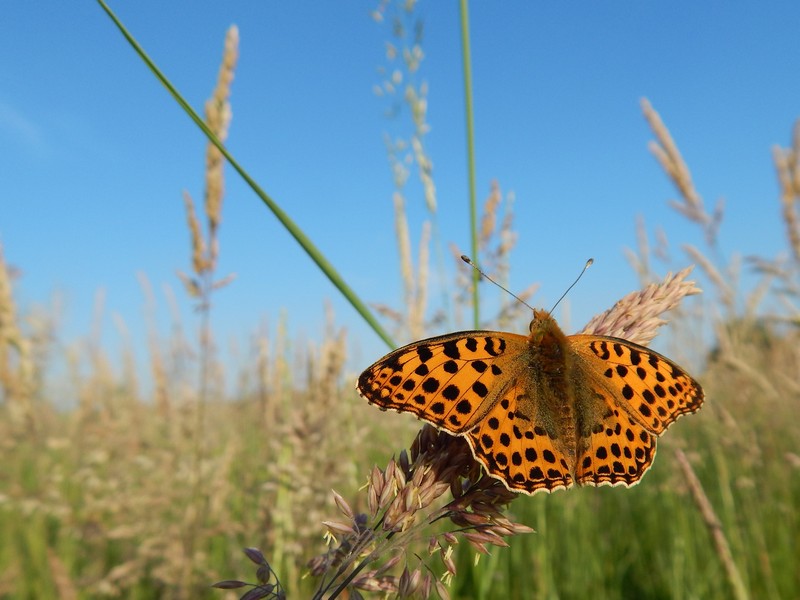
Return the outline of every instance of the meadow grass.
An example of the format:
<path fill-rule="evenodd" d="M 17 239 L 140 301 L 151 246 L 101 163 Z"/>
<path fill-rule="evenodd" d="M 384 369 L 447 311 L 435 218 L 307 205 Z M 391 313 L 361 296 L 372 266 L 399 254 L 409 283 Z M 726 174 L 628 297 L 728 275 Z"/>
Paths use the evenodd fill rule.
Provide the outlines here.
<path fill-rule="evenodd" d="M 33 392 L 28 412 L 12 408 L 17 399 L 5 392 L 0 423 L 4 462 L 0 482 L 0 596 L 21 598 L 158 597 L 226 597 L 207 588 L 213 581 L 247 577 L 249 570 L 239 548 L 260 546 L 291 597 L 308 597 L 316 587 L 312 577 L 303 579 L 310 558 L 324 551 L 322 522 L 338 512 L 329 491 L 335 487 L 359 512 L 369 510 L 358 489 L 369 472 L 414 437 L 415 420 L 373 410 L 357 398 L 342 370 L 346 344 L 339 334 L 299 357 L 269 339 L 260 340 L 271 348 L 264 385 L 243 389 L 239 399 L 208 402 L 204 458 L 198 475 L 192 436 L 196 416 L 191 404 L 180 406 L 178 390 L 168 389 L 171 409 L 169 417 L 103 365 L 112 360 L 91 359 L 100 371 L 76 374 L 74 394 L 85 404 L 67 412 L 55 410 L 55 400 Z M 710 531 L 693 499 L 674 453 L 681 448 L 687 455 L 717 518 L 751 598 L 792 598 L 798 590 L 800 476 L 797 371 L 799 362 L 797 333 L 759 322 L 729 322 L 727 347 L 708 352 L 708 367 L 698 375 L 706 390 L 707 404 L 699 414 L 686 419 L 659 442 L 658 459 L 641 484 L 631 489 L 581 489 L 514 499 L 507 511 L 512 520 L 531 526 L 537 533 L 513 536 L 509 548 L 496 548 L 475 563 L 476 551 L 466 543 L 457 544 L 451 596 L 465 598 L 580 598 L 590 591 L 597 598 L 731 598 L 730 582 Z M 425 544 L 417 540 L 408 545 L 425 557 Z M 435 574 L 445 571 L 439 559 L 430 562 Z M 202 477 L 201 495 L 195 494 L 197 476 Z"/>
<path fill-rule="evenodd" d="M 353 373 L 346 372 L 348 341 L 332 317 L 314 346 L 287 339 L 282 322 L 272 337 L 258 329 L 237 374 L 224 373 L 216 355 L 210 308 L 213 291 L 231 280 L 215 276 L 223 185 L 220 155 L 209 149 L 203 224 L 186 197 L 192 268 L 182 279 L 187 293 L 197 298 L 202 317 L 196 343 L 190 342 L 177 313 L 170 337 L 161 337 L 149 323 L 152 393 L 143 394 L 127 349 L 113 358 L 91 338 L 66 350 L 55 342 L 54 319 L 15 306 L 13 272 L 0 256 L 0 598 L 233 598 L 243 591 L 211 589 L 213 581 L 247 578 L 252 566 L 240 549 L 259 547 L 266 563 L 290 597 L 311 597 L 333 570 L 345 565 L 341 579 L 352 574 L 350 593 L 420 597 L 432 594 L 462 598 L 793 598 L 800 595 L 800 406 L 800 313 L 796 308 L 800 252 L 797 206 L 800 195 L 800 126 L 790 149 L 775 149 L 789 257 L 753 261 L 766 283 L 750 291 L 738 289 L 736 265 L 713 262 L 722 213 L 707 210 L 668 131 L 648 102 L 642 107 L 656 138 L 652 149 L 679 192 L 674 208 L 704 231 L 708 252 L 686 248 L 707 287 L 704 300 L 675 312 L 671 322 L 673 347 L 703 369 L 692 371 L 705 388 L 707 402 L 700 413 L 685 419 L 658 443 L 658 459 L 640 484 L 630 489 L 586 488 L 528 497 L 510 494 L 474 469 L 464 445 L 403 415 L 380 413 L 356 396 Z M 459 249 L 451 250 L 456 267 L 450 269 L 437 232 L 435 192 L 424 143 L 425 87 L 403 94 L 415 118 L 408 142 L 394 142 L 389 153 L 412 152 L 431 219 L 420 228 L 416 265 L 412 259 L 410 226 L 404 213 L 407 174 L 396 172 L 395 220 L 406 305 L 379 310 L 396 328 L 420 336 L 470 309 L 472 274 L 458 261 Z M 484 267 L 502 283 L 506 280 L 515 238 L 511 203 L 495 183 L 485 205 L 477 245 Z M 227 89 L 232 80 L 235 46 L 229 38 L 219 84 L 207 109 L 208 126 L 222 140 L 228 125 Z M 629 256 L 644 285 L 659 280 L 644 232 L 640 249 Z M 520 304 L 508 301 L 488 325 L 523 331 L 526 317 Z M 430 306 L 430 281 L 453 279 L 439 311 Z M 70 370 L 59 386 L 45 385 L 60 353 Z M 421 55 L 411 45 L 405 70 L 410 75 Z M 388 520 L 409 524 L 375 535 Z M 239 381 L 232 398 L 220 382 Z M 696 333 L 711 330 L 713 343 Z M 64 397 L 78 399 L 65 410 Z"/>

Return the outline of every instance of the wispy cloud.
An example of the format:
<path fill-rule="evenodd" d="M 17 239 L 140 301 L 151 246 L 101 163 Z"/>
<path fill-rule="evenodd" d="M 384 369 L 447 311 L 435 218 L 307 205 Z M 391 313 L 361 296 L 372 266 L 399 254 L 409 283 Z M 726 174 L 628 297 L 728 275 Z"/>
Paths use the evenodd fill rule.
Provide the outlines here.
<path fill-rule="evenodd" d="M 9 139 L 12 143 L 22 145 L 26 150 L 38 153 L 43 152 L 46 148 L 45 138 L 41 127 L 27 116 L 12 106 L 6 103 L 0 102 L 0 135 Z"/>

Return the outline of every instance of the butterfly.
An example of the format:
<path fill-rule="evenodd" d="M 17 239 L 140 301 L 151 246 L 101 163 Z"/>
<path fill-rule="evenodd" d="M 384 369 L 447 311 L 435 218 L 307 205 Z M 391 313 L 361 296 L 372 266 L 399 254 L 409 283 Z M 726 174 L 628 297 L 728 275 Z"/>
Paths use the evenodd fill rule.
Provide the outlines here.
<path fill-rule="evenodd" d="M 657 439 L 679 416 L 699 410 L 705 396 L 699 383 L 671 360 L 653 350 L 620 338 L 595 335 L 565 335 L 549 312 L 535 309 L 528 336 L 494 331 L 462 331 L 414 342 L 384 356 L 359 376 L 357 390 L 367 401 L 381 408 L 410 413 L 440 429 L 465 438 L 475 458 L 490 476 L 501 480 L 510 490 L 530 494 L 581 485 L 634 486 L 653 463 Z"/>

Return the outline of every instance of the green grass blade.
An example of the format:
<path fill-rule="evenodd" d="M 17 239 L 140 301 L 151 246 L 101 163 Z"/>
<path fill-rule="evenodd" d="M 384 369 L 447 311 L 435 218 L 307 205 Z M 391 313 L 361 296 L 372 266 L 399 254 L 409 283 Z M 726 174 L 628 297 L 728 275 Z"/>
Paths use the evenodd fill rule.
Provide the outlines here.
<path fill-rule="evenodd" d="M 392 348 L 396 346 L 391 338 L 378 322 L 371 312 L 344 280 L 332 265 L 298 226 L 245 171 L 189 104 L 158 68 L 103 0 L 97 0 L 101 6 L 136 52 L 171 95 L 212 143 L 217 147 L 226 159 L 295 239 L 326 276 L 383 341 Z"/>
<path fill-rule="evenodd" d="M 468 173 L 471 251 L 471 259 L 479 266 L 477 227 L 476 192 L 476 185 L 474 139 L 474 129 L 471 62 L 468 5 L 467 0 L 460 0 L 462 55 L 464 78 L 464 88 L 467 146 Z M 472 291 L 473 301 L 473 318 L 475 330 L 480 328 L 480 311 L 478 285 L 480 277 L 478 270 L 473 269 L 472 273 L 473 287 Z"/>

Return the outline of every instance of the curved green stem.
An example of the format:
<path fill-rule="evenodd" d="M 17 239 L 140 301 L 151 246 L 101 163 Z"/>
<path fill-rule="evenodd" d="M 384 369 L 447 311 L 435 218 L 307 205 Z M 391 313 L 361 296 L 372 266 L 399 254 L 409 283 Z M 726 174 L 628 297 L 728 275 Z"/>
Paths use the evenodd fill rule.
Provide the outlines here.
<path fill-rule="evenodd" d="M 471 254 L 470 258 L 476 263 L 480 267 L 477 229 L 476 186 L 474 136 L 474 124 L 472 90 L 471 56 L 470 49 L 468 0 L 460 0 L 462 56 L 464 79 L 465 112 L 466 122 L 469 199 Z M 474 329 L 480 329 L 480 311 L 478 287 L 480 275 L 478 269 L 472 269 L 473 288 L 472 286 Z"/>
<path fill-rule="evenodd" d="M 248 174 L 233 157 L 221 142 L 208 127 L 202 118 L 198 115 L 157 67 L 103 0 L 96 0 L 115 24 L 126 39 L 171 95 L 212 143 L 217 147 L 230 164 L 278 219 L 326 276 L 383 341 L 392 348 L 397 347 L 391 338 L 378 322 L 366 306 L 343 279 L 333 266 L 298 226 L 261 188 Z"/>

